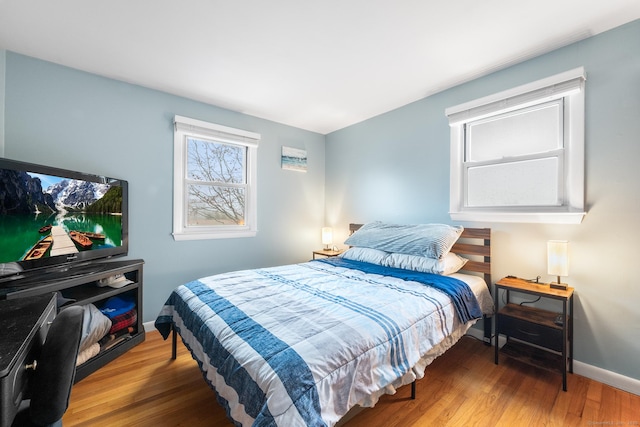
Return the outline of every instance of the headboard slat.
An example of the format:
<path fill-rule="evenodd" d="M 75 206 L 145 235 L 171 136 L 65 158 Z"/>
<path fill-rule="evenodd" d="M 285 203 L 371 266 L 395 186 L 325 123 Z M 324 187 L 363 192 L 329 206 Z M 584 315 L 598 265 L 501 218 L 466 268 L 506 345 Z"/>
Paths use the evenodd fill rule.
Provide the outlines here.
<path fill-rule="evenodd" d="M 490 274 L 491 272 L 491 267 L 489 263 L 470 260 L 464 265 L 463 270 L 477 272 L 485 274 Z"/>
<path fill-rule="evenodd" d="M 487 245 L 487 246 L 482 245 L 482 246 L 466 243 L 462 243 L 456 242 L 452 248 L 451 251 L 458 254 L 471 255 L 488 256 L 492 256 L 490 251 L 491 247 Z"/>
<path fill-rule="evenodd" d="M 489 228 L 465 228 L 462 233 L 461 237 L 484 239 L 490 239 L 491 237 L 491 229 Z"/>

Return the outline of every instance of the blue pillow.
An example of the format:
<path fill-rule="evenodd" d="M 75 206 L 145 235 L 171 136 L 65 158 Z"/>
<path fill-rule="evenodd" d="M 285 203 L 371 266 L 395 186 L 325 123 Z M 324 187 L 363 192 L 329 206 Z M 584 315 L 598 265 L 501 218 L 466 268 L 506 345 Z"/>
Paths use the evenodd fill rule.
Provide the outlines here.
<path fill-rule="evenodd" d="M 409 225 L 391 224 L 378 221 L 364 225 L 343 243 L 350 246 L 370 248 L 388 252 L 422 256 L 435 259 L 441 259 L 448 253 L 463 231 L 463 227 L 443 224 L 423 224 Z"/>

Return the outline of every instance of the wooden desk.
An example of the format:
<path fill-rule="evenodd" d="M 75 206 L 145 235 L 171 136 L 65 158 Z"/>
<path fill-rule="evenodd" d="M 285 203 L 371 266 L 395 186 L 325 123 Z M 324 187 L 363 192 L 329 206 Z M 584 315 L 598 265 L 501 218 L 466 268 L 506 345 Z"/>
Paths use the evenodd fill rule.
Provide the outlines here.
<path fill-rule="evenodd" d="M 28 387 L 29 370 L 24 367 L 31 364 L 39 353 L 46 337 L 50 323 L 56 316 L 56 301 L 55 294 L 50 293 L 42 295 L 16 300 L 0 300 L 0 427 L 9 427 L 12 423 L 18 408 Z"/>

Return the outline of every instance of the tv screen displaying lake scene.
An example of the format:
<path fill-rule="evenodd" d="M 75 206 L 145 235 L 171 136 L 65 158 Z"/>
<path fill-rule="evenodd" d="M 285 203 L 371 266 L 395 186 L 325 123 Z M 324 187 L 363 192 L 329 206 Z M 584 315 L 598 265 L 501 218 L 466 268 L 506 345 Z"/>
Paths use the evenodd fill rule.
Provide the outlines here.
<path fill-rule="evenodd" d="M 123 197 L 123 182 L 92 176 L 96 183 L 89 179 L 76 179 L 65 176 L 35 172 L 26 169 L 12 168 L 4 168 L 0 167 L 0 249 L 0 263 L 20 262 L 65 256 L 70 259 L 75 259 L 74 255 L 89 251 L 98 251 L 103 250 L 107 253 L 113 252 L 108 249 L 122 247 L 124 239 L 123 211 L 126 207 Z"/>

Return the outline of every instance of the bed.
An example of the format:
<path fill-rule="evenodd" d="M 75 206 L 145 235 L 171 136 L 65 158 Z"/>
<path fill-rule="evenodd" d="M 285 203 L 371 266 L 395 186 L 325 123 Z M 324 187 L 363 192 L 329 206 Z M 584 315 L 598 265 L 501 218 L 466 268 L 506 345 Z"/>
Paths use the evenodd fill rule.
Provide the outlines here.
<path fill-rule="evenodd" d="M 173 358 L 178 334 L 197 362 L 206 381 L 215 392 L 230 419 L 238 426 L 333 426 L 354 406 L 372 407 L 382 394 L 393 394 L 397 388 L 422 378 L 428 364 L 456 343 L 475 322 L 485 317 L 485 342 L 492 332 L 489 316 L 493 313 L 493 300 L 490 294 L 490 229 L 465 228 L 441 254 L 431 259 L 441 268 L 444 258 L 465 256 L 460 271 L 434 274 L 386 264 L 392 252 L 355 245 L 341 256 L 290 265 L 232 272 L 206 277 L 177 287 L 170 295 L 154 324 L 165 339 L 173 335 Z M 347 240 L 365 235 L 369 225 L 350 224 L 350 229 L 354 234 Z M 403 253 L 402 262 L 408 263 Z"/>

